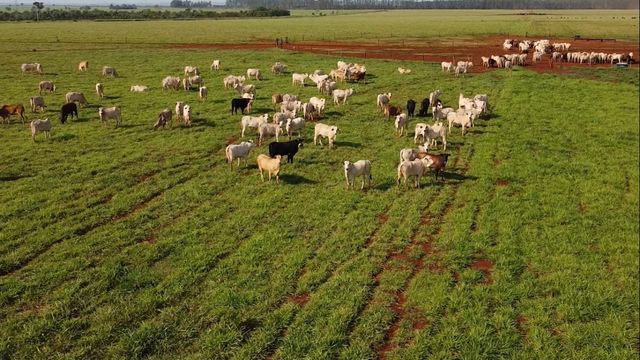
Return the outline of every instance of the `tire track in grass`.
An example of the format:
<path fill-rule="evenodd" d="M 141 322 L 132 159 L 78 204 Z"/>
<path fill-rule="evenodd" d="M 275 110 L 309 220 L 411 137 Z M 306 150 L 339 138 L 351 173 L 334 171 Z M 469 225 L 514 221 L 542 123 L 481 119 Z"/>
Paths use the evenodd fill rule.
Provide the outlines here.
<path fill-rule="evenodd" d="M 448 212 L 458 187 L 461 183 L 456 183 L 447 188 L 443 188 L 435 194 L 420 211 L 420 225 L 412 232 L 409 242 L 398 252 L 388 254 L 375 276 L 375 281 L 370 290 L 367 301 L 359 310 L 348 327 L 348 334 L 345 348 L 349 349 L 355 336 L 356 326 L 366 327 L 366 321 L 362 319 L 362 315 L 371 309 L 381 296 L 385 297 L 389 290 L 387 284 L 379 292 L 378 290 L 386 273 L 404 272 L 409 271 L 407 277 L 400 288 L 393 291 L 393 300 L 390 304 L 396 319 L 385 332 L 384 341 L 378 352 L 379 357 L 384 357 L 388 347 L 387 343 L 392 340 L 399 327 L 399 322 L 409 314 L 415 317 L 417 313 L 411 309 L 405 309 L 406 299 L 404 294 L 407 287 L 415 275 L 425 268 L 423 257 L 430 255 L 433 251 L 432 246 L 433 241 L 425 243 L 418 242 L 418 235 L 428 229 L 434 228 L 430 218 L 431 206 L 440 202 L 435 200 L 442 198 L 447 199 L 436 217 L 440 219 Z M 425 326 L 425 320 L 419 318 L 413 323 L 417 329 Z M 460 149 L 459 147 L 452 167 L 456 169 L 460 158 Z M 341 357 L 348 358 L 355 356 L 365 356 L 362 354 L 344 355 L 348 352 L 343 352 Z M 416 258 L 412 258 L 412 254 L 422 249 L 422 254 Z M 454 195 L 449 195 L 452 190 Z M 464 174 L 467 169 L 463 169 Z"/>
<path fill-rule="evenodd" d="M 387 210 L 384 214 L 378 214 L 378 225 L 375 229 L 366 239 L 362 248 L 355 254 L 338 266 L 317 286 L 317 290 L 309 294 L 310 298 L 310 302 L 319 297 L 318 293 L 325 291 L 324 287 L 329 283 L 341 282 L 337 279 L 343 275 L 337 275 L 347 272 L 349 268 L 371 255 L 379 259 L 382 264 L 377 270 L 374 270 L 373 275 L 377 274 L 382 266 L 391 256 L 395 246 L 381 242 L 386 235 L 380 235 L 379 233 L 384 227 L 396 228 L 398 220 L 403 218 L 388 215 L 395 212 L 401 213 L 406 203 L 415 198 L 415 194 L 407 190 L 400 197 L 393 199 Z M 291 318 L 291 320 L 280 333 L 280 338 L 276 341 L 276 345 L 271 348 L 267 355 L 272 357 L 283 346 L 289 333 L 289 329 L 293 326 L 295 321 L 300 318 L 300 313 L 305 309 L 300 307 Z M 345 328 L 350 328 L 353 318 L 345 324 Z M 374 283 L 373 287 L 369 287 L 368 294 L 378 285 Z M 387 222 L 388 218 L 395 220 L 390 224 Z M 357 312 L 362 310 L 358 307 Z M 368 301 L 368 297 L 365 302 L 365 305 Z M 419 208 L 424 208 L 421 204 Z M 371 262 L 377 262 L 375 259 Z"/>
<path fill-rule="evenodd" d="M 312 292 L 304 292 L 290 295 L 286 297 L 275 307 L 274 312 L 283 311 L 283 308 L 294 304 L 294 309 L 289 316 L 289 320 L 279 331 L 274 338 L 274 341 L 268 344 L 261 356 L 266 359 L 272 359 L 279 347 L 282 338 L 286 337 L 288 329 L 298 313 L 303 310 L 313 294 Z M 381 212 L 376 215 L 377 223 L 372 232 L 367 237 L 364 244 L 364 249 L 368 248 L 376 237 L 381 228 L 385 225 L 389 217 L 388 212 L 392 204 L 391 202 Z M 320 243 L 314 252 L 314 256 L 310 258 L 302 269 L 297 275 L 294 283 L 298 284 L 307 271 L 310 264 L 317 254 L 317 252 L 325 243 Z M 317 288 L 329 280 L 331 275 L 315 287 Z M 341 231 L 341 229 L 335 229 L 333 235 Z M 348 220 L 343 223 L 349 223 Z"/>
<path fill-rule="evenodd" d="M 168 185 L 152 192 L 127 210 L 115 214 L 110 217 L 104 217 L 98 221 L 77 227 L 71 232 L 61 236 L 56 239 L 44 244 L 41 248 L 19 260 L 6 264 L 0 270 L 0 277 L 8 276 L 30 264 L 32 262 L 51 249 L 52 247 L 61 242 L 79 236 L 83 236 L 107 224 L 121 221 L 142 210 L 166 191 L 185 183 L 191 180 L 199 175 L 200 171 L 191 164 L 190 169 L 186 170 L 192 174 L 181 177 L 176 181 L 169 182 Z M 195 160 L 206 159 L 212 154 L 219 150 L 219 148 L 215 148 L 208 153 L 190 160 Z M 183 162 L 166 169 L 166 173 L 176 169 L 185 166 Z M 76 217 L 67 221 L 69 223 L 76 223 Z"/>

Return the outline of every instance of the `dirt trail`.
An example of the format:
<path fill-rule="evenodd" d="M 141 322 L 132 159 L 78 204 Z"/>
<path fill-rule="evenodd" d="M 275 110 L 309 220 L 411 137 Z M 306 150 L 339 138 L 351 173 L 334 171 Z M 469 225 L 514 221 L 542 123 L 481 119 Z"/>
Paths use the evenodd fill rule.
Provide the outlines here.
<path fill-rule="evenodd" d="M 481 56 L 500 55 L 508 53 L 514 53 L 518 51 L 505 51 L 502 47 L 505 36 L 493 36 L 473 39 L 454 39 L 418 41 L 379 41 L 367 43 L 363 42 L 307 42 L 282 44 L 281 48 L 288 50 L 346 57 L 352 57 L 370 59 L 387 59 L 432 62 L 467 60 L 473 62 L 475 66 L 471 70 L 474 74 L 490 70 L 481 66 Z M 638 43 L 623 41 L 605 41 L 562 39 L 548 39 L 552 42 L 568 42 L 572 44 L 571 51 L 577 51 L 615 53 L 626 53 L 633 52 L 636 59 L 640 51 L 640 47 Z M 259 42 L 240 44 L 182 44 L 173 46 L 180 48 L 223 49 L 267 49 L 276 47 L 274 43 Z M 551 64 L 546 54 L 541 63 L 529 64 L 525 67 L 538 72 L 560 72 L 567 71 L 569 67 L 611 67 L 610 64 L 587 65 L 573 64 Z"/>

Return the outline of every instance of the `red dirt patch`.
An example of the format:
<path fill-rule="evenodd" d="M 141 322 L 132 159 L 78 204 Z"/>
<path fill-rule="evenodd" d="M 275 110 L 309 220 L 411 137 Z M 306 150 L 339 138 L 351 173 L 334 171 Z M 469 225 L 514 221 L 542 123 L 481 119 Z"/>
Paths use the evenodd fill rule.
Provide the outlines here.
<path fill-rule="evenodd" d="M 469 71 L 473 73 L 480 73 L 490 70 L 482 66 L 481 56 L 500 55 L 508 53 L 516 53 L 517 51 L 506 51 L 501 47 L 505 38 L 514 38 L 514 36 L 491 36 L 472 39 L 430 39 L 410 41 L 402 41 L 380 40 L 371 43 L 357 42 L 305 42 L 284 44 L 281 48 L 287 50 L 314 53 L 340 57 L 344 56 L 368 59 L 386 59 L 419 61 L 437 63 L 448 61 L 469 60 L 475 64 Z M 622 41 L 574 41 L 573 39 L 561 38 L 552 39 L 547 37 L 552 42 L 568 42 L 572 44 L 571 51 L 617 53 L 640 52 L 640 47 L 637 43 Z M 217 49 L 221 50 L 244 49 L 266 49 L 275 48 L 275 42 L 255 42 L 240 44 L 172 44 L 168 47 L 184 49 Z M 533 64 L 529 63 L 526 68 L 542 73 L 549 72 L 569 72 L 572 67 L 611 67 L 610 64 L 587 65 L 583 64 L 554 64 L 548 61 L 550 55 L 545 55 L 542 62 Z M 531 63 L 531 55 L 527 59 Z M 539 39 L 533 37 L 527 39 Z M 638 67 L 637 63 L 632 67 Z"/>
<path fill-rule="evenodd" d="M 524 327 L 528 321 L 528 317 L 522 314 L 521 314 L 516 317 L 516 326 L 521 335 L 525 335 L 526 331 L 525 331 Z"/>
<path fill-rule="evenodd" d="M 307 293 L 303 293 L 299 294 L 293 295 L 288 298 L 288 302 L 294 303 L 299 306 L 303 306 L 309 301 L 310 295 Z"/>
<path fill-rule="evenodd" d="M 420 244 L 425 254 L 433 254 L 434 252 L 432 243 L 428 242 L 423 242 Z"/>
<path fill-rule="evenodd" d="M 143 174 L 137 177 L 136 179 L 137 183 L 141 183 L 145 181 L 149 178 L 153 176 L 159 172 L 160 171 L 155 170 L 148 173 Z"/>
<path fill-rule="evenodd" d="M 405 310 L 406 300 L 404 293 L 400 291 L 396 293 L 396 301 L 391 304 L 391 308 L 395 315 L 395 319 L 391 325 L 387 330 L 385 334 L 384 341 L 383 345 L 379 348 L 378 353 L 378 359 L 382 360 L 386 360 L 386 354 L 392 350 L 393 350 L 394 346 L 391 342 L 391 339 L 393 339 L 397 333 L 399 329 L 399 325 L 400 321 L 406 314 Z"/>
<path fill-rule="evenodd" d="M 152 233 L 143 240 L 142 243 L 149 244 L 155 244 L 157 241 L 155 234 Z"/>
<path fill-rule="evenodd" d="M 422 216 L 420 220 L 420 224 L 426 226 L 427 226 L 431 224 L 431 220 L 430 218 L 426 216 Z"/>
<path fill-rule="evenodd" d="M 500 179 L 496 181 L 496 185 L 499 187 L 504 187 L 508 186 L 509 182 L 507 180 L 503 179 Z"/>
<path fill-rule="evenodd" d="M 388 221 L 389 217 L 388 214 L 384 213 L 379 213 L 376 217 L 380 225 L 384 224 Z"/>
<path fill-rule="evenodd" d="M 486 259 L 478 259 L 473 262 L 470 267 L 475 270 L 481 271 L 485 278 L 484 284 L 491 284 L 492 282 L 491 274 L 492 274 L 493 263 L 490 260 Z"/>
<path fill-rule="evenodd" d="M 456 271 L 455 270 L 452 274 L 453 279 L 455 284 L 458 284 L 460 281 L 460 277 L 461 279 L 460 273 Z"/>
<path fill-rule="evenodd" d="M 580 213 L 585 213 L 585 212 L 587 208 L 586 204 L 584 202 L 580 202 L 577 204 L 577 208 Z"/>

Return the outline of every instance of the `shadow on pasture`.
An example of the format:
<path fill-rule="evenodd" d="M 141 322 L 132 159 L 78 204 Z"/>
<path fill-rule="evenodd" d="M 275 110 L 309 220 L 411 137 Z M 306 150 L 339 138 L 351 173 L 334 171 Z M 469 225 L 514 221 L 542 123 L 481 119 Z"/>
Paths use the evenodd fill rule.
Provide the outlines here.
<path fill-rule="evenodd" d="M 335 148 L 336 147 L 345 147 L 360 148 L 363 146 L 359 143 L 352 142 L 346 141 L 338 141 L 334 143 Z"/>
<path fill-rule="evenodd" d="M 110 100 L 120 99 L 122 97 L 118 96 L 104 96 L 103 99 Z"/>
<path fill-rule="evenodd" d="M 477 180 L 478 178 L 479 177 L 469 175 L 465 175 L 453 172 L 443 172 L 444 176 L 445 182 L 449 180 L 461 182 L 461 181 L 470 180 Z M 436 179 L 433 176 L 432 179 Z M 440 180 L 437 181 L 440 182 Z"/>
<path fill-rule="evenodd" d="M 192 121 L 192 126 L 199 126 L 212 127 L 216 127 L 215 123 L 212 121 L 208 121 L 207 119 L 201 118 L 197 118 Z"/>
<path fill-rule="evenodd" d="M 324 116 L 324 118 L 334 116 L 342 116 L 342 113 L 341 113 L 337 111 L 325 111 Z"/>
<path fill-rule="evenodd" d="M 59 134 L 55 136 L 52 136 L 51 140 L 54 142 L 63 142 L 75 139 L 78 137 L 74 134 L 64 133 L 63 134 Z"/>
<path fill-rule="evenodd" d="M 396 185 L 395 181 L 388 181 L 377 183 L 376 183 L 374 179 L 372 189 L 380 190 L 382 191 L 386 191 L 396 186 Z"/>
<path fill-rule="evenodd" d="M 290 174 L 283 174 L 280 176 L 280 180 L 286 183 L 291 184 L 316 184 L 317 182 L 313 180 L 308 179 L 302 176 Z"/>
<path fill-rule="evenodd" d="M 272 108 L 268 108 L 264 107 L 256 108 L 254 107 L 252 110 L 251 116 L 260 116 L 265 113 L 272 113 L 274 110 Z M 273 115 L 271 114 L 269 115 L 271 115 L 270 117 Z"/>

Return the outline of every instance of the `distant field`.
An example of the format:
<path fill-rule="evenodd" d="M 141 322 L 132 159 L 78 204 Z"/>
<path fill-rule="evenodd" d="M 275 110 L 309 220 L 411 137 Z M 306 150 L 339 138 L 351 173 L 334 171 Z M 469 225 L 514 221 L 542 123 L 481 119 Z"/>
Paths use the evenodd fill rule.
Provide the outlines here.
<path fill-rule="evenodd" d="M 277 37 L 289 37 L 290 41 L 327 40 L 344 40 L 427 39 L 455 37 L 472 37 L 502 34 L 517 37 L 573 37 L 576 33 L 586 37 L 603 37 L 638 41 L 638 11 L 545 11 L 546 15 L 517 15 L 518 11 L 444 11 L 397 10 L 399 11 L 361 12 L 338 16 L 310 16 L 310 11 L 294 12 L 292 18 L 237 20 L 239 19 L 215 20 L 139 22 L 74 22 L 36 23 L 0 23 L 0 28 L 6 41 L 28 44 L 57 42 L 138 43 L 234 43 L 252 41 L 273 41 Z"/>
<path fill-rule="evenodd" d="M 31 141 L 29 128 L 16 119 L 0 127 L 0 296 L 0 358 L 21 359 L 304 359 L 403 359 L 452 358 L 634 359 L 638 357 L 639 177 L 639 69 L 583 68 L 562 74 L 541 74 L 518 68 L 511 73 L 494 71 L 457 78 L 440 72 L 439 65 L 366 59 L 369 83 L 339 85 L 356 89 L 347 105 L 328 104 L 323 122 L 340 128 L 335 149 L 312 145 L 313 124 L 306 125 L 305 144 L 293 164 L 282 164 L 281 184 L 261 183 L 254 157 L 268 151 L 266 144 L 254 150 L 248 164 L 230 171 L 223 154 L 226 143 L 240 141 L 240 115 L 230 115 L 229 102 L 237 94 L 222 87 L 222 78 L 256 66 L 265 72 L 265 80 L 255 83 L 258 94 L 253 114 L 272 113 L 271 93 L 288 91 L 306 100 L 319 94 L 314 86 L 292 87 L 290 74 L 274 77 L 268 70 L 274 61 L 283 61 L 293 73 L 335 68 L 338 58 L 277 50 L 235 51 L 185 49 L 109 44 L 122 41 L 169 42 L 247 41 L 276 34 L 275 29 L 313 33 L 294 24 L 340 21 L 365 15 L 334 17 L 228 21 L 223 35 L 218 22 L 0 24 L 3 38 L 24 44 L 19 51 L 0 44 L 0 103 L 28 103 L 40 80 L 54 80 L 59 91 L 43 95 L 49 107 L 43 115 L 27 112 L 28 118 L 51 117 L 54 127 L 51 141 Z M 398 138 L 374 106 L 377 93 L 392 91 L 392 102 L 404 105 L 409 97 L 419 100 L 440 88 L 444 105 L 457 107 L 458 95 L 488 94 L 493 112 L 463 137 L 455 127 L 448 138 L 450 158 L 444 184 L 426 175 L 419 190 L 395 185 L 399 149 L 413 145 L 413 127 L 424 118 L 411 119 L 408 138 Z M 198 102 L 195 91 L 161 92 L 159 83 L 165 75 L 181 75 L 184 65 L 199 65 L 209 91 L 209 101 Z M 373 166 L 373 188 L 365 192 L 344 189 L 343 160 L 371 159 Z M 180 100 L 193 105 L 195 121 L 190 129 L 175 123 L 172 130 L 151 131 L 158 112 Z M 91 105 L 80 109 L 80 120 L 60 125 L 57 112 L 67 91 L 84 91 Z M 121 105 L 124 125 L 118 129 L 98 123 L 97 107 Z M 46 75 L 19 75 L 23 62 L 42 62 Z M 116 67 L 122 77 L 107 80 L 98 74 L 102 64 Z M 593 35 L 622 37 L 632 31 L 616 27 Z M 100 101 L 92 90 L 96 82 L 104 82 L 107 97 Z M 132 94 L 127 90 L 136 83 L 151 86 L 150 93 Z M 214 57 L 222 60 L 223 70 L 213 74 L 208 67 Z M 90 72 L 76 72 L 79 60 L 90 60 Z M 26 44 L 37 30 L 48 43 Z M 395 69 L 400 65 L 412 68 L 412 74 L 401 77 Z M 152 37 L 151 28 L 166 29 Z M 171 34 L 181 24 L 186 30 Z M 102 28 L 105 36 L 93 37 Z"/>

